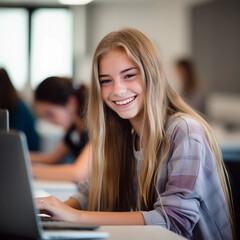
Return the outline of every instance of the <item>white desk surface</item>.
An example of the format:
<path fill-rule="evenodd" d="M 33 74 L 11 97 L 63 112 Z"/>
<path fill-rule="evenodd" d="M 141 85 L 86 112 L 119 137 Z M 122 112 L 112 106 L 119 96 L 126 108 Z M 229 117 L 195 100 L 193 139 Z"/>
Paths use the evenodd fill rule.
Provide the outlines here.
<path fill-rule="evenodd" d="M 60 181 L 44 180 L 40 180 L 36 179 L 33 181 L 33 185 L 35 197 L 43 197 L 51 195 L 53 195 L 60 199 L 61 201 L 65 201 L 66 200 L 77 191 L 77 184 L 71 182 L 65 181 Z"/>
<path fill-rule="evenodd" d="M 77 190 L 77 185 L 75 183 L 67 181 L 59 181 L 47 180 L 43 180 L 35 179 L 33 183 L 34 187 L 38 189 L 40 189 L 44 188 L 46 190 L 52 190 L 52 189 L 56 190 L 60 190 L 64 189 L 73 191 Z"/>
<path fill-rule="evenodd" d="M 178 235 L 162 227 L 158 226 L 102 226 L 96 231 L 104 231 L 109 233 L 109 237 L 105 239 L 110 240 L 162 240 L 182 240 L 186 239 Z"/>
<path fill-rule="evenodd" d="M 221 124 L 212 124 L 211 127 L 212 127 L 215 134 L 218 142 L 222 150 L 240 150 L 240 130 L 239 128 L 232 131 L 229 131 L 224 128 Z"/>
<path fill-rule="evenodd" d="M 161 239 L 166 240 L 182 240 L 185 239 L 176 234 L 162 227 L 158 226 L 102 226 L 96 231 L 100 231 L 109 232 L 109 237 L 105 239 L 109 240 L 157 240 Z M 60 181 L 38 180 L 34 180 L 33 183 L 35 194 L 35 196 L 41 196 L 54 195 L 63 201 L 67 199 L 75 192 L 77 191 L 77 185 L 70 182 Z"/>

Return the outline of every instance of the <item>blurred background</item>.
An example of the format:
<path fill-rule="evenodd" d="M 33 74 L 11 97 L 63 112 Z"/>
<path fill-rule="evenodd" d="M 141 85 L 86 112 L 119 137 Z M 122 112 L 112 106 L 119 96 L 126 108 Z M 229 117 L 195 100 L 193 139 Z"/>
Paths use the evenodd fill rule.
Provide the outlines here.
<path fill-rule="evenodd" d="M 224 160 L 230 172 L 235 200 L 235 209 L 237 221 L 240 225 L 239 197 L 240 167 L 240 0 L 96 0 L 83 4 L 77 3 L 73 5 L 69 2 L 61 3 L 57 0 L 0 0 L 0 68 L 4 67 L 8 72 L 14 86 L 35 116 L 33 93 L 38 84 L 47 77 L 55 75 L 73 78 L 76 83 L 90 83 L 91 59 L 97 44 L 104 35 L 111 31 L 126 27 L 134 27 L 146 34 L 156 45 L 160 53 L 167 76 L 186 100 L 194 107 L 203 114 L 214 130 L 223 153 Z M 41 141 L 41 151 L 50 151 L 63 135 L 63 130 L 38 119 L 37 120 L 37 128 Z"/>
<path fill-rule="evenodd" d="M 33 92 L 37 85 L 45 78 L 53 75 L 71 77 L 77 82 L 90 83 L 91 59 L 98 42 L 108 32 L 124 27 L 133 27 L 140 30 L 150 37 L 159 50 L 168 77 L 180 92 L 183 84 L 177 69 L 177 60 L 186 59 L 193 63 L 204 93 L 205 108 L 203 113 L 215 130 L 217 137 L 223 149 L 240 149 L 240 37 L 240 1 L 236 0 L 94 0 L 87 4 L 81 4 L 61 3 L 56 0 L 0 0 L 0 67 L 4 67 L 8 72 L 15 88 L 34 113 L 33 100 Z M 39 124 L 38 129 L 42 135 L 46 134 L 51 135 L 53 130 Z"/>

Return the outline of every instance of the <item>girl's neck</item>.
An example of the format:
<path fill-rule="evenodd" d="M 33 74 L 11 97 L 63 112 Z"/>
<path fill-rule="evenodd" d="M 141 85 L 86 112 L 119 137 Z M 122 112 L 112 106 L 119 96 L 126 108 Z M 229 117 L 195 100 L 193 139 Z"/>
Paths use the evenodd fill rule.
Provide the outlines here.
<path fill-rule="evenodd" d="M 140 137 L 141 133 L 142 123 L 142 121 L 138 121 L 130 119 L 131 120 L 129 120 L 132 126 L 132 127 L 138 136 Z"/>

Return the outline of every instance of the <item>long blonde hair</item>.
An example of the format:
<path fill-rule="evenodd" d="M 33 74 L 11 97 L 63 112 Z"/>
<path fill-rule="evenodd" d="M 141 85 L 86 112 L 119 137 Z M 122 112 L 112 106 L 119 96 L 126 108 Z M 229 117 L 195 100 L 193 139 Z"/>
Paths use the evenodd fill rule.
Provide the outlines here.
<path fill-rule="evenodd" d="M 140 171 L 139 178 L 139 198 L 141 210 L 152 210 L 155 198 L 157 174 L 168 152 L 169 146 L 164 127 L 169 116 L 173 114 L 184 114 L 192 117 L 197 120 L 201 124 L 205 131 L 207 139 L 215 159 L 218 173 L 226 200 L 229 207 L 230 219 L 231 221 L 231 206 L 229 197 L 228 186 L 225 179 L 226 171 L 223 162 L 221 152 L 211 129 L 205 120 L 181 99 L 181 98 L 169 84 L 163 72 L 158 51 L 150 40 L 143 34 L 136 29 L 126 28 L 119 31 L 112 32 L 104 37 L 99 44 L 94 55 L 92 69 L 92 80 L 90 90 L 89 113 L 90 135 L 93 146 L 93 163 L 91 181 L 89 205 L 89 210 L 120 211 L 129 211 L 136 208 L 136 201 L 132 187 L 135 164 L 133 154 L 132 128 L 128 120 L 121 119 L 116 113 L 106 106 L 102 98 L 98 75 L 99 62 L 101 58 L 112 50 L 117 49 L 125 51 L 130 59 L 137 65 L 141 72 L 145 96 L 142 132 L 140 137 L 141 147 L 143 150 L 143 160 Z"/>

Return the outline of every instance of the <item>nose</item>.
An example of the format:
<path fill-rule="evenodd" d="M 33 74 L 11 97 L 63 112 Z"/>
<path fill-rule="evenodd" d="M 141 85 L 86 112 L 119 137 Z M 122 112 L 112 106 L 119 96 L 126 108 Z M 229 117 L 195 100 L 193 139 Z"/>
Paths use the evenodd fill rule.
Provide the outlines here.
<path fill-rule="evenodd" d="M 115 96 L 120 97 L 124 96 L 126 94 L 127 90 L 127 89 L 124 83 L 120 80 L 116 80 L 115 82 L 114 80 L 114 87 L 113 92 Z"/>

